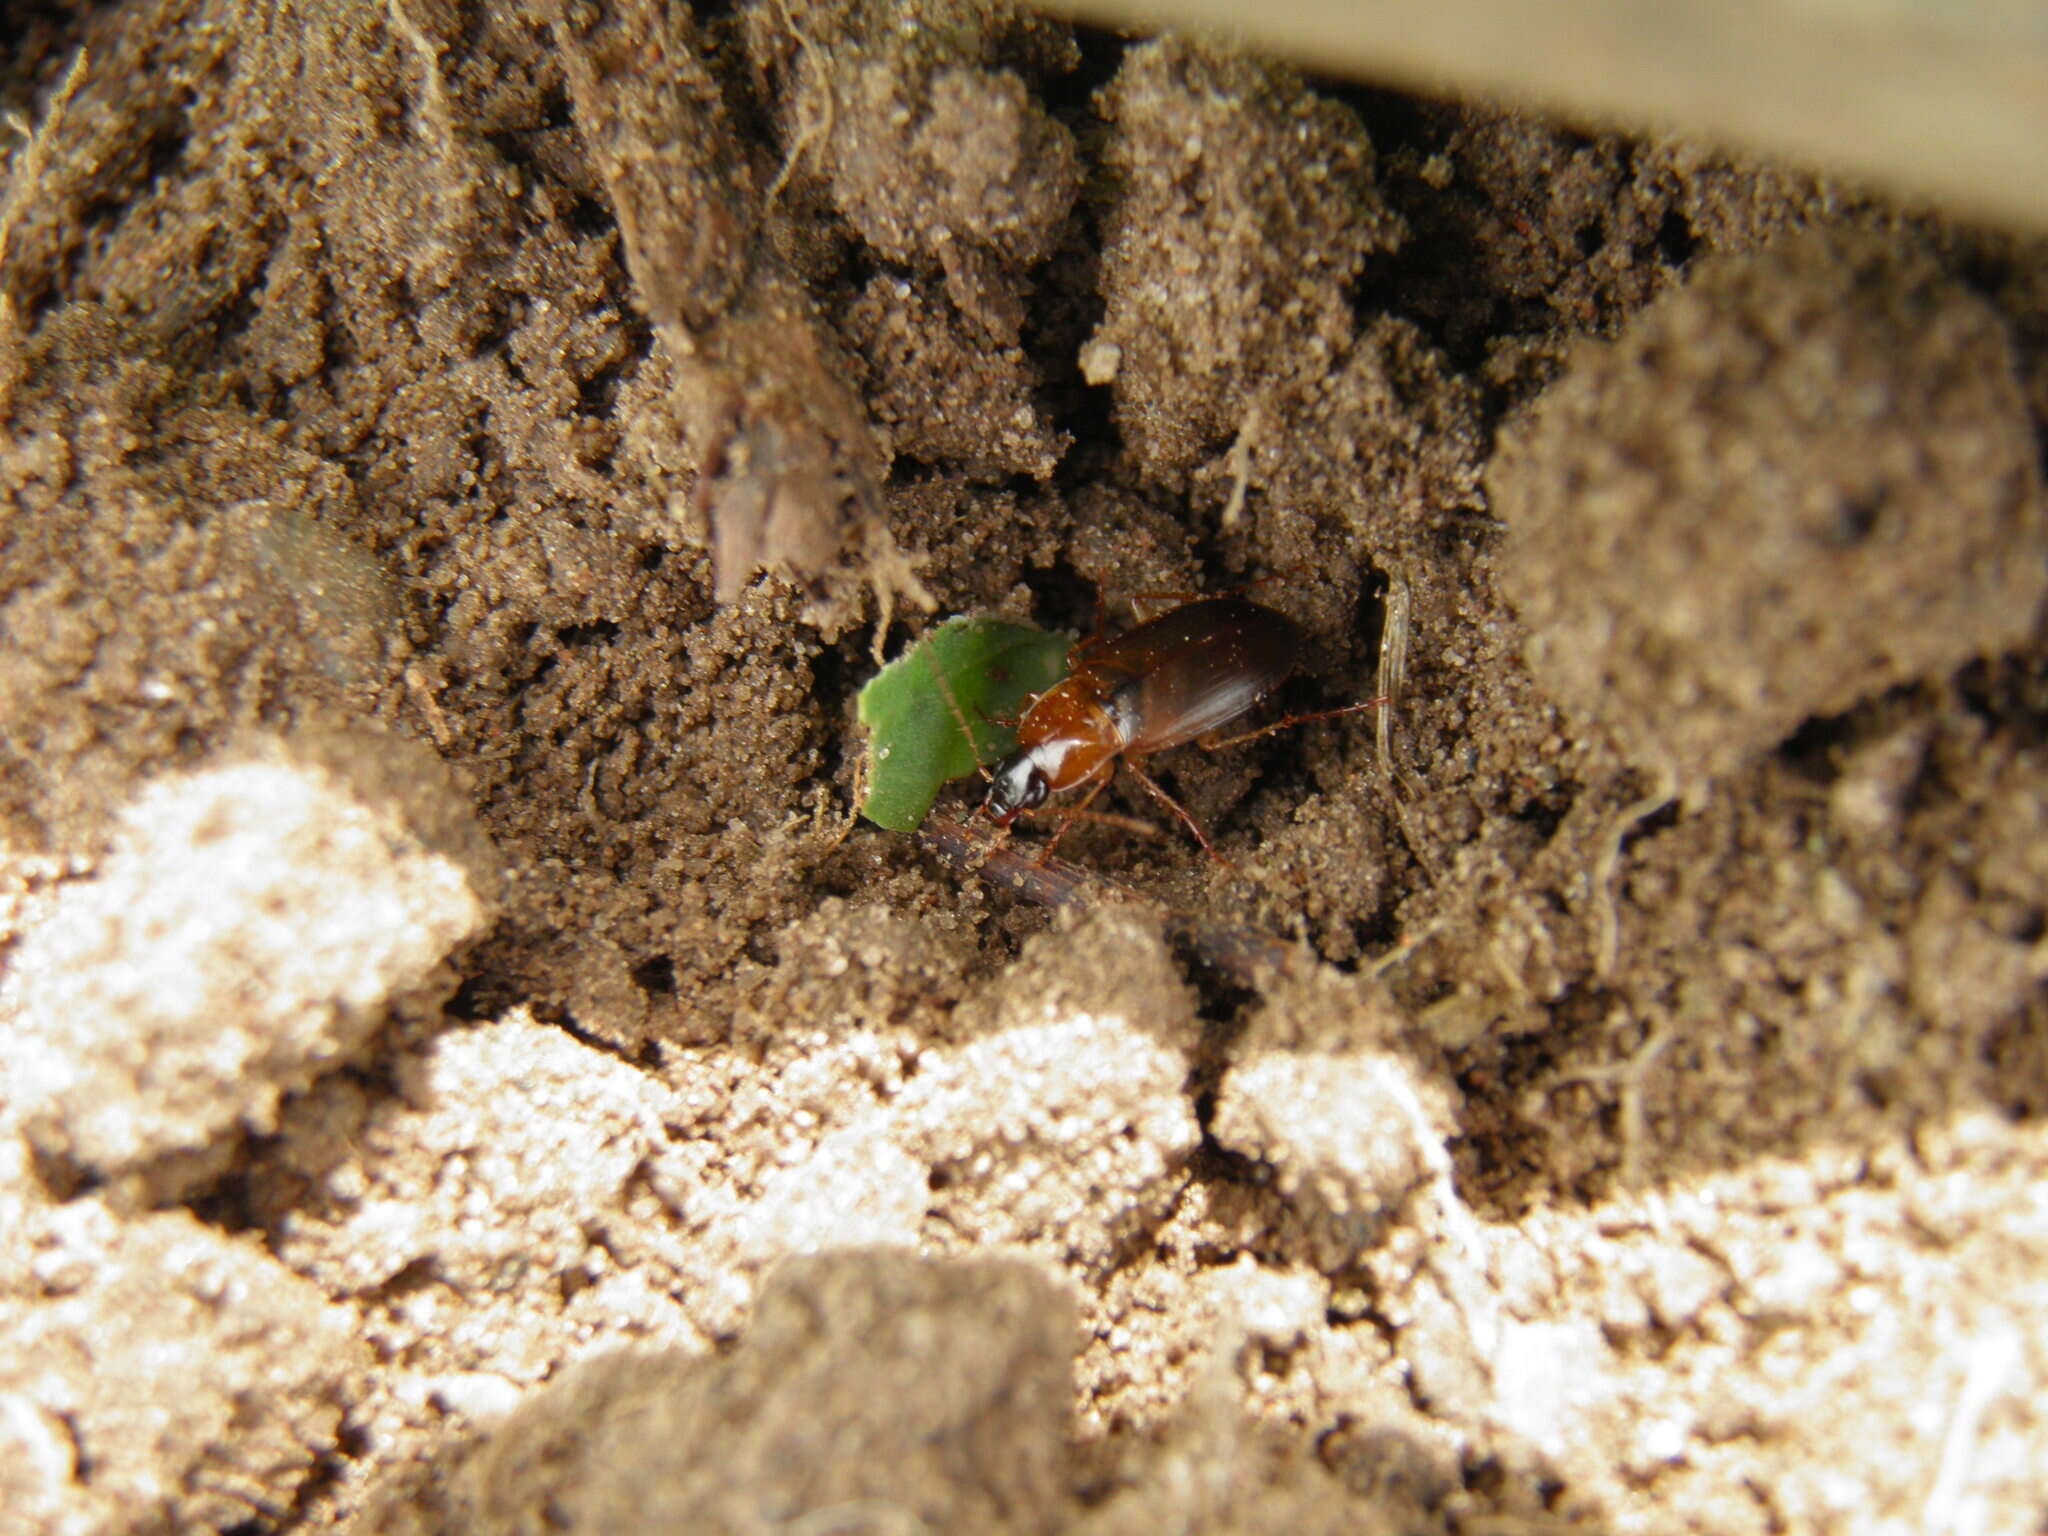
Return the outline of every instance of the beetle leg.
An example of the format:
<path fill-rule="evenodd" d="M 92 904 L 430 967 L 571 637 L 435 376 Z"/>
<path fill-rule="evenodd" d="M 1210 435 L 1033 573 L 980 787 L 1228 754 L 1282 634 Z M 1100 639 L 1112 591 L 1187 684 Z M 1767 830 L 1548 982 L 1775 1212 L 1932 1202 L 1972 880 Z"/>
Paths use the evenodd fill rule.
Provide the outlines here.
<path fill-rule="evenodd" d="M 1179 591 L 1149 591 L 1130 593 L 1130 601 L 1133 618 L 1141 625 L 1149 621 L 1149 617 L 1158 617 L 1163 615 L 1146 615 L 1138 605 L 1151 602 L 1167 602 L 1176 607 L 1200 600 L 1208 594 Z"/>
<path fill-rule="evenodd" d="M 1067 659 L 1068 669 L 1070 673 L 1080 666 L 1087 654 L 1101 646 L 1106 638 L 1106 604 L 1098 590 L 1092 627 L 1088 636 L 1078 641 L 1070 648 Z"/>
<path fill-rule="evenodd" d="M 1144 623 L 1143 616 L 1138 614 L 1136 605 L 1142 601 L 1170 601 L 1178 605 L 1207 600 L 1234 597 L 1262 586 L 1285 579 L 1289 572 L 1271 574 L 1216 592 L 1176 591 L 1155 591 L 1133 592 L 1131 598 L 1134 616 Z"/>
<path fill-rule="evenodd" d="M 1215 751 L 1252 741 L 1297 726 L 1322 720 L 1340 717 L 1383 706 L 1389 702 L 1387 698 L 1381 697 L 1339 708 L 1288 716 L 1257 729 L 1215 741 L 1198 741 L 1194 743 L 1206 751 Z"/>
<path fill-rule="evenodd" d="M 1108 782 L 1112 774 L 1104 768 L 1098 768 L 1091 777 L 1094 781 L 1086 796 L 1075 806 L 1064 809 L 1061 813 L 1061 823 L 1037 856 L 1037 862 L 1042 863 L 1049 859 L 1057 845 L 1074 823 L 1082 815 Z"/>
<path fill-rule="evenodd" d="M 1242 874 L 1234 863 L 1218 852 L 1196 819 L 1143 770 L 1136 761 L 1127 757 L 1123 764 L 1138 780 L 1144 788 L 1175 814 L 1212 858 L 1236 874 Z"/>

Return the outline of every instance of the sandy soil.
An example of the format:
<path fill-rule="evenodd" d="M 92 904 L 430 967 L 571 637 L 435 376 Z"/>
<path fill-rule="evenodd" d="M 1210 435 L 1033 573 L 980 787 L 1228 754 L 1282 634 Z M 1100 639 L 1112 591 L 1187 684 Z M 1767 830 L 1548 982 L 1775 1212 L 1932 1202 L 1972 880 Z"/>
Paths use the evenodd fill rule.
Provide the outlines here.
<path fill-rule="evenodd" d="M 0 1029 L 0 1531 L 710 1531 L 2029 1531 L 2048 1520 L 2048 854 L 2048 248 L 1682 142 L 1624 142 L 1497 110 L 1340 86 L 1175 39 L 1121 39 L 986 6 L 774 2 L 708 9 L 167 1 L 36 13 L 0 84 L 23 121 L 0 223 Z M 1231 863 L 1177 834 L 1083 825 L 1025 889 L 856 820 L 854 694 L 875 663 L 941 615 L 987 608 L 1077 630 L 1137 594 L 1279 577 L 1257 591 L 1312 637 L 1289 707 L 1356 701 L 1400 673 L 1399 708 L 1155 764 Z"/>

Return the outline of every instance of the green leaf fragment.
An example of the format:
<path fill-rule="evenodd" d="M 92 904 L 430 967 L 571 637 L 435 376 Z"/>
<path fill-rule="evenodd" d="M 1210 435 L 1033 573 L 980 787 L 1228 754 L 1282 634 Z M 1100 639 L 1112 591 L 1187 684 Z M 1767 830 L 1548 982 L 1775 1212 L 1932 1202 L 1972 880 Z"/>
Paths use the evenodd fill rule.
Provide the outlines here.
<path fill-rule="evenodd" d="M 1071 642 L 1064 636 L 987 617 L 949 619 L 876 675 L 858 695 L 858 719 L 869 731 L 866 798 L 860 810 L 868 819 L 891 831 L 911 831 L 921 824 L 944 783 L 992 765 L 1015 749 L 1014 731 L 995 722 L 1021 713 L 1028 696 L 1045 690 L 1064 677 Z"/>

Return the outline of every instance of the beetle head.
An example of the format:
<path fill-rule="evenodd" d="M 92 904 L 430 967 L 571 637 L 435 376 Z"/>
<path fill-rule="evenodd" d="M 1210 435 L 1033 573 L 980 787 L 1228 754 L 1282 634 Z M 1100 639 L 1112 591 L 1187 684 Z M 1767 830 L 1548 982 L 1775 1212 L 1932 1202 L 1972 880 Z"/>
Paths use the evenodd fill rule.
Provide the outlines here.
<path fill-rule="evenodd" d="M 1034 808 L 1043 803 L 1048 793 L 1048 782 L 1031 751 L 1022 751 L 1007 759 L 995 772 L 981 809 L 999 826 L 1008 827 L 1021 812 Z"/>

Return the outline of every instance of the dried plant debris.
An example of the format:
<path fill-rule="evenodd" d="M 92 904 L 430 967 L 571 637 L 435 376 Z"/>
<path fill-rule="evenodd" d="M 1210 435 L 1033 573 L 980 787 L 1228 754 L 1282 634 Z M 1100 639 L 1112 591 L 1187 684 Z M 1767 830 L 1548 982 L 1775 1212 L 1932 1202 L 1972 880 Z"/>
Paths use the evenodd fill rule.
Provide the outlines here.
<path fill-rule="evenodd" d="M 891 541 L 880 498 L 888 457 L 832 331 L 798 273 L 800 235 L 782 190 L 813 152 L 842 215 L 880 256 L 942 268 L 952 299 L 943 311 L 869 328 L 868 349 L 902 394 L 913 389 L 901 348 L 930 359 L 925 333 L 943 335 L 948 313 L 966 315 L 982 337 L 1016 347 L 1022 310 L 1020 274 L 1046 257 L 1079 183 L 1071 135 L 1037 108 L 1017 75 L 976 67 L 1006 28 L 969 6 L 942 17 L 895 4 L 819 13 L 809 28 L 754 33 L 759 66 L 787 77 L 794 121 L 784 166 L 772 179 L 738 148 L 718 82 L 705 67 L 711 40 L 683 14 L 627 0 L 590 25 L 571 7 L 554 21 L 579 122 L 612 199 L 638 294 L 668 351 L 677 423 L 691 440 L 697 463 L 697 503 L 712 520 L 719 598 L 728 600 L 765 564 L 815 582 L 856 544 L 885 606 L 900 592 L 929 607 L 932 601 Z M 1007 449 L 1042 480 L 1065 447 L 1029 404 L 1030 368 L 1013 349 L 1010 378 L 954 404 L 965 422 L 996 408 L 1022 417 L 1023 432 Z M 948 401 L 877 406 L 902 429 L 911 411 L 948 455 L 983 466 L 1007 461 L 945 429 Z M 914 186 L 899 181 L 906 160 L 921 167 Z M 953 369 L 955 380 L 979 379 L 979 369 Z M 795 38 L 794 61 L 778 55 Z"/>
<path fill-rule="evenodd" d="M 2048 1255 L 2048 659 L 2039 446 L 2048 423 L 2048 249 L 1683 142 L 1638 143 L 1511 111 L 1313 78 L 1181 36 L 1126 38 L 962 0 L 146 0 L 31 17 L 0 87 L 20 127 L 0 252 L 0 1527 L 89 1535 L 597 1527 L 1439 1533 L 2027 1529 L 2040 1522 Z M 1048 859 L 927 800 L 1007 709 L 987 641 L 935 607 L 1044 625 L 1050 666 L 1100 607 L 1266 579 L 1307 644 L 1280 708 L 1329 709 L 1399 684 L 1397 702 L 1158 770 L 1244 880 L 1222 881 L 1192 840 L 1079 823 Z M 863 782 L 860 695 L 880 651 L 976 642 L 891 706 L 949 765 Z M 1156 818 L 1129 783 L 1091 809 Z"/>
<path fill-rule="evenodd" d="M 554 25 L 580 127 L 612 199 L 625 256 L 640 298 L 669 352 L 678 422 L 691 437 L 698 464 L 698 502 L 712 514 L 719 599 L 730 600 L 763 564 L 783 564 L 801 578 L 815 578 L 836 560 L 854 528 L 877 515 L 882 463 L 863 410 L 806 291 L 785 272 L 763 230 L 754 170 L 738 151 L 717 83 L 704 68 L 705 41 L 686 12 L 625 0 L 586 26 L 579 11 L 565 10 Z"/>

